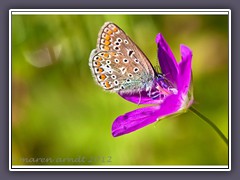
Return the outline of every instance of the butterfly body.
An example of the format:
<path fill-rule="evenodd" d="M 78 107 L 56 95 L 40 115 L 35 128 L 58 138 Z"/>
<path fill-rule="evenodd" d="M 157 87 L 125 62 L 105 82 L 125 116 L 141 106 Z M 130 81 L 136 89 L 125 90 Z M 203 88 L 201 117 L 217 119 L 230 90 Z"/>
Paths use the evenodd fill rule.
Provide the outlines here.
<path fill-rule="evenodd" d="M 97 47 L 96 49 L 92 50 L 89 60 L 89 65 L 92 72 L 93 76 L 99 86 L 100 85 L 105 91 L 115 92 L 123 94 L 140 93 L 141 91 L 145 91 L 149 92 L 149 96 L 156 97 L 160 95 L 161 90 L 157 89 L 159 95 L 152 95 L 152 89 L 158 85 L 159 77 L 163 77 L 163 80 L 159 79 L 162 83 L 164 81 L 164 77 L 157 73 L 152 66 L 150 62 L 146 56 L 134 42 L 128 37 L 124 31 L 115 24 L 110 22 L 106 22 L 102 27 L 98 34 Z M 159 87 L 161 89 L 164 87 Z"/>

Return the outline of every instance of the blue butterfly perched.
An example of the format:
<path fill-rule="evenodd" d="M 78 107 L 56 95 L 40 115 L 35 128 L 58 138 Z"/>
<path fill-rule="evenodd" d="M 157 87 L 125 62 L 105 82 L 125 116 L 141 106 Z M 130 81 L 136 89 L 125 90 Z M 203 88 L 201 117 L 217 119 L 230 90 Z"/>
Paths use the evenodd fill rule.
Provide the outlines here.
<path fill-rule="evenodd" d="M 148 59 L 140 49 L 126 34 L 123 30 L 113 23 L 106 22 L 100 30 L 97 42 L 97 48 L 90 53 L 89 64 L 93 77 L 100 86 L 107 91 L 118 93 L 120 96 L 129 101 L 138 104 L 152 104 L 149 106 L 137 109 L 117 117 L 113 123 L 112 128 L 112 135 L 115 137 L 132 132 L 157 121 L 158 119 L 181 112 L 188 108 L 193 103 L 193 97 L 191 89 L 191 71 L 192 51 L 186 46 L 181 44 L 181 55 L 182 59 L 179 64 L 177 62 L 168 44 L 160 33 L 156 37 L 156 41 L 158 48 L 158 57 L 161 68 L 163 74 L 157 72 L 153 67 Z"/>
<path fill-rule="evenodd" d="M 90 55 L 89 61 L 89 65 L 92 72 L 93 76 L 97 83 L 104 89 L 108 91 L 120 93 L 118 94 L 123 95 L 129 95 L 138 94 L 139 98 L 138 105 L 144 102 L 141 97 L 147 96 L 153 99 L 163 98 L 168 95 L 176 91 L 174 87 L 164 76 L 159 73 L 155 71 L 152 65 L 144 53 L 140 49 L 126 34 L 122 29 L 115 24 L 110 22 L 106 22 L 102 27 L 98 35 L 97 48 L 93 50 Z M 147 92 L 147 94 L 142 94 L 142 92 Z"/>

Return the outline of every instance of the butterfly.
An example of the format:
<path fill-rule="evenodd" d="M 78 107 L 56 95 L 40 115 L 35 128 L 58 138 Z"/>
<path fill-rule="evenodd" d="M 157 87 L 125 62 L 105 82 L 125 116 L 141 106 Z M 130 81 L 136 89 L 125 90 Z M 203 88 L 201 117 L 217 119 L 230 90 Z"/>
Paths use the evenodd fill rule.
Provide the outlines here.
<path fill-rule="evenodd" d="M 97 48 L 93 50 L 90 55 L 89 61 L 89 65 L 93 76 L 99 86 L 100 85 L 105 91 L 115 92 L 123 94 L 130 94 L 139 93 L 143 91 L 148 92 L 148 96 L 154 98 L 158 97 L 165 92 L 163 86 L 159 85 L 158 81 L 165 82 L 161 84 L 165 85 L 168 81 L 165 78 L 161 73 L 157 73 L 150 62 L 146 56 L 141 50 L 130 38 L 122 29 L 115 24 L 111 22 L 106 22 L 99 31 L 97 43 Z M 157 87 L 157 92 L 151 91 Z"/>

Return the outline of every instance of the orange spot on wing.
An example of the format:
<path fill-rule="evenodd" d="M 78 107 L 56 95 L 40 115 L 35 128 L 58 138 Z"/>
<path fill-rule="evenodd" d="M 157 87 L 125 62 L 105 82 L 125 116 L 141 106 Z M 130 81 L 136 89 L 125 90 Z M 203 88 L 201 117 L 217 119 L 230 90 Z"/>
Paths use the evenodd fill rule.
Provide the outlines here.
<path fill-rule="evenodd" d="M 95 61 L 94 64 L 94 65 L 98 67 L 102 65 L 101 64 L 99 61 Z"/>
<path fill-rule="evenodd" d="M 111 85 L 110 85 L 108 81 L 106 81 L 105 84 L 106 88 L 110 88 Z"/>
<path fill-rule="evenodd" d="M 110 49 L 109 46 L 104 46 L 104 50 L 108 51 Z"/>
<path fill-rule="evenodd" d="M 105 58 L 108 58 L 109 56 L 108 52 L 107 54 L 106 52 L 104 55 Z"/>
<path fill-rule="evenodd" d="M 100 81 L 102 81 L 106 79 L 106 75 L 102 74 L 98 77 L 102 80 Z"/>
<path fill-rule="evenodd" d="M 110 35 L 106 34 L 105 39 L 105 40 L 109 41 L 110 39 Z"/>
<path fill-rule="evenodd" d="M 109 45 L 110 43 L 111 42 L 106 40 L 104 43 L 105 45 Z"/>
<path fill-rule="evenodd" d="M 107 34 L 111 35 L 113 32 L 112 30 L 109 30 L 108 29 Z"/>
<path fill-rule="evenodd" d="M 114 32 L 117 32 L 118 30 L 117 26 L 116 28 L 115 26 L 113 29 Z"/>
<path fill-rule="evenodd" d="M 111 52 L 110 55 L 112 56 L 116 56 L 116 53 L 115 52 Z"/>
<path fill-rule="evenodd" d="M 103 68 L 97 68 L 97 73 L 100 73 L 104 71 Z"/>

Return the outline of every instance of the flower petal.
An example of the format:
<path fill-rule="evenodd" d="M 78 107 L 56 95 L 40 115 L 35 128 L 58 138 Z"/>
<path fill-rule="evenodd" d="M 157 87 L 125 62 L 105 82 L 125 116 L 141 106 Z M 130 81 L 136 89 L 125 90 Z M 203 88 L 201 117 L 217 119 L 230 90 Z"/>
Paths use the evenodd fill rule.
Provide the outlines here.
<path fill-rule="evenodd" d="M 172 114 L 176 112 L 180 109 L 181 105 L 180 96 L 178 95 L 169 95 L 161 105 L 157 106 L 153 106 L 141 108 L 127 113 L 124 115 L 119 116 L 114 122 L 112 126 L 112 135 L 115 137 L 129 133 L 139 129 L 152 123 L 157 121 L 157 119 L 162 118 L 168 115 Z"/>
<path fill-rule="evenodd" d="M 156 38 L 156 42 L 158 46 L 158 56 L 159 62 L 161 69 L 162 72 L 166 77 L 169 80 L 174 84 L 178 83 L 177 82 L 178 70 L 178 65 L 176 60 L 169 46 L 165 40 L 161 33 L 159 33 Z"/>
<path fill-rule="evenodd" d="M 120 92 L 118 94 L 125 99 L 136 104 L 155 104 L 159 103 L 159 98 L 153 100 L 153 99 L 148 96 L 146 91 L 142 91 L 142 92 L 130 94 L 126 94 L 125 92 L 125 94 Z"/>
<path fill-rule="evenodd" d="M 139 105 L 140 104 L 160 104 L 162 101 L 161 96 L 157 93 L 159 93 L 159 90 L 157 88 L 157 84 L 154 84 L 150 90 L 143 89 L 142 91 L 131 93 L 122 93 L 120 90 L 118 93 L 120 96 L 129 101 Z M 151 93 L 151 96 L 148 94 Z M 155 96 L 153 95 L 155 92 Z"/>
<path fill-rule="evenodd" d="M 180 45 L 180 48 L 182 59 L 179 64 L 179 68 L 178 83 L 178 91 L 183 94 L 189 93 L 188 92 L 190 87 L 191 81 L 192 71 L 191 66 L 192 56 L 192 52 L 188 47 L 184 45 Z"/>
<path fill-rule="evenodd" d="M 156 106 L 150 106 L 152 107 L 147 107 L 138 109 L 127 113 L 124 115 L 119 116 L 113 123 L 112 128 L 112 135 L 115 137 L 132 132 L 156 121 L 156 116 L 154 115 L 155 111 L 160 107 Z"/>

